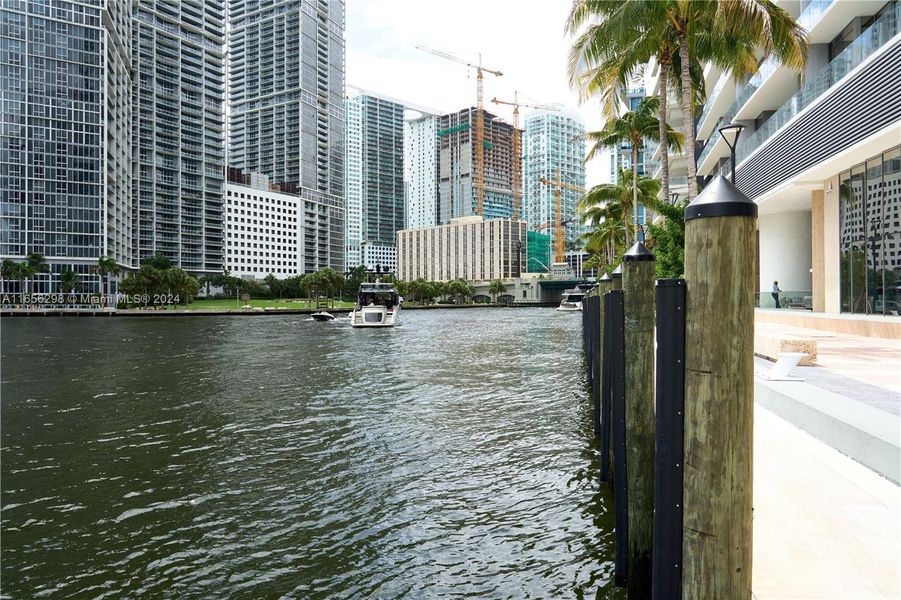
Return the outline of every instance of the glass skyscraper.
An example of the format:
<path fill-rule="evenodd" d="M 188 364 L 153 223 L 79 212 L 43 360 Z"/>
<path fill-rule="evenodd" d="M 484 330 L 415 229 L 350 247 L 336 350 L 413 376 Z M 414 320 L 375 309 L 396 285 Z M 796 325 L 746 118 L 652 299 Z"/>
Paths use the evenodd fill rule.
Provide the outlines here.
<path fill-rule="evenodd" d="M 541 183 L 539 179 L 557 180 L 558 170 L 562 182 L 581 188 L 585 186 L 585 144 L 583 136 L 585 129 L 583 122 L 577 116 L 567 113 L 562 106 L 555 111 L 543 110 L 526 116 L 523 143 L 523 185 L 524 195 L 523 216 L 532 230 L 539 227 L 553 239 L 555 234 L 556 214 L 555 188 Z M 568 189 L 561 189 L 561 214 L 563 222 L 570 221 L 564 225 L 566 243 L 575 243 L 583 231 L 575 211 L 582 194 Z"/>
<path fill-rule="evenodd" d="M 89 277 L 89 269 L 102 256 L 108 256 L 127 266 L 134 265 L 130 171 L 131 166 L 130 89 L 129 61 L 131 40 L 128 2 L 4 0 L 0 5 L 0 191 L 0 257 L 20 261 L 29 253 L 43 254 L 52 272 L 35 276 L 30 292 L 51 292 L 61 272 L 69 268 L 79 273 L 87 288 L 97 290 L 97 281 Z"/>
<path fill-rule="evenodd" d="M 347 212 L 346 240 L 348 269 L 363 263 L 372 268 L 378 265 L 393 270 L 395 263 L 396 232 L 404 228 L 405 214 L 404 191 L 404 106 L 396 102 L 366 94 L 361 94 L 346 100 L 347 128 L 347 167 L 346 190 Z"/>
<path fill-rule="evenodd" d="M 280 191 L 297 195 L 330 206 L 330 248 L 318 268 L 344 269 L 344 133 L 344 0 L 229 0 L 229 102 L 231 113 L 229 136 L 229 164 L 246 172 L 266 174 Z"/>
<path fill-rule="evenodd" d="M 134 112 L 136 176 L 135 191 L 137 216 L 133 223 L 139 259 L 143 260 L 157 253 L 167 256 L 174 265 L 192 272 L 221 272 L 223 268 L 224 99 L 224 39 L 225 23 L 224 0 L 182 0 L 176 3 L 156 0 L 135 0 L 134 5 Z"/>

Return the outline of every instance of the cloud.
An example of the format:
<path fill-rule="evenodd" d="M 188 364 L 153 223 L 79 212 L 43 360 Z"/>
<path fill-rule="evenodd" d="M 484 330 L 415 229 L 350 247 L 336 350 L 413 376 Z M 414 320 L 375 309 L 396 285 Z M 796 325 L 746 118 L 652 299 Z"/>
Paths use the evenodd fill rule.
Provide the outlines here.
<path fill-rule="evenodd" d="M 570 42 L 562 31 L 571 4 L 565 0 L 457 0 L 452 2 L 432 0 L 348 0 L 346 6 L 346 83 L 445 112 L 457 110 L 476 103 L 476 74 L 464 66 L 416 49 L 420 45 L 451 53 L 474 63 L 481 52 L 484 67 L 503 71 L 502 78 L 486 74 L 484 84 L 486 109 L 512 121 L 512 108 L 489 103 L 494 96 L 509 101 L 517 90 L 521 100 L 536 103 L 560 103 L 574 108 L 582 117 L 589 129 L 601 128 L 602 124 L 597 101 L 578 106 L 578 96 L 568 85 L 566 66 Z M 599 183 L 604 170 L 598 160 L 587 166 L 588 185 Z"/>

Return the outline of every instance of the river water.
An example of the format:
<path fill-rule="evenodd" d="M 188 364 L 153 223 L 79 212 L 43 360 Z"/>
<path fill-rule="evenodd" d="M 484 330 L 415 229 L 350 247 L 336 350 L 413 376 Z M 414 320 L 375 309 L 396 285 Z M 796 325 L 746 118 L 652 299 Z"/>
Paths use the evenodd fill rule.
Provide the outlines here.
<path fill-rule="evenodd" d="M 241 598 L 622 597 L 613 587 L 613 518 L 609 491 L 597 481 L 598 463 L 580 344 L 580 316 L 544 308 L 404 311 L 402 327 L 391 330 L 353 330 L 345 319 L 321 324 L 296 315 L 170 318 L 7 318 L 0 325 L 2 353 L 2 598 L 130 597 Z"/>

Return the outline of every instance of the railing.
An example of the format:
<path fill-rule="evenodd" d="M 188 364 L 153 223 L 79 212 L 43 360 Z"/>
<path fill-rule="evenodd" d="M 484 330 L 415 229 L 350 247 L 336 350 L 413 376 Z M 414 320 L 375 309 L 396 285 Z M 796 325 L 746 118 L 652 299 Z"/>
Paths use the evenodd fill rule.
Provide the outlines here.
<path fill-rule="evenodd" d="M 812 310 L 812 291 L 782 291 L 778 293 L 779 301 L 779 308 L 786 309 L 795 309 Z M 768 308 L 773 309 L 777 308 L 775 299 L 771 292 L 757 292 L 755 302 L 755 307 L 760 308 Z"/>
<path fill-rule="evenodd" d="M 819 98 L 837 82 L 898 34 L 901 21 L 901 4 L 895 4 L 893 8 L 877 20 L 816 76 L 811 79 L 778 110 L 754 133 L 746 137 L 740 138 L 736 153 L 739 164 L 763 144 L 793 118 Z"/>
<path fill-rule="evenodd" d="M 809 32 L 820 20 L 830 6 L 836 2 L 836 0 L 812 0 L 804 9 L 798 19 L 798 23 Z"/>
<path fill-rule="evenodd" d="M 730 73 L 722 73 L 712 91 L 708 96 L 698 122 L 699 127 L 704 123 L 715 101 L 727 82 L 732 80 Z"/>

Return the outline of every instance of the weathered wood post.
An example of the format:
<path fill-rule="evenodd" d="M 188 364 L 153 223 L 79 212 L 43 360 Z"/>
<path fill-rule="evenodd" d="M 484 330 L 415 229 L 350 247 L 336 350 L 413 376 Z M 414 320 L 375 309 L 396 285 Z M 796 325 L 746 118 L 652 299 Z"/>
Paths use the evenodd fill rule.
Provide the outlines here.
<path fill-rule="evenodd" d="M 752 528 L 753 343 L 756 205 L 724 178 L 717 176 L 685 210 L 686 348 L 684 444 L 684 485 L 682 598 L 751 598 Z"/>
<path fill-rule="evenodd" d="M 611 277 L 612 281 L 611 290 L 622 290 L 622 278 L 623 268 L 621 263 L 611 273 Z"/>
<path fill-rule="evenodd" d="M 651 598 L 654 503 L 654 461 L 655 439 L 654 374 L 655 290 L 655 257 L 641 242 L 637 242 L 623 255 L 622 272 L 622 286 L 624 298 L 625 397 L 626 452 L 628 499 L 629 544 L 628 569 L 629 574 L 628 591 L 630 600 Z"/>
<path fill-rule="evenodd" d="M 625 376 L 624 321 L 623 294 L 622 290 L 613 290 L 607 294 L 607 310 L 609 332 L 608 343 L 608 360 L 610 372 L 611 432 L 612 441 L 614 506 L 615 526 L 615 551 L 614 562 L 616 587 L 626 587 L 629 578 L 628 567 L 628 548 L 629 528 L 627 508 L 628 504 L 625 399 Z"/>

